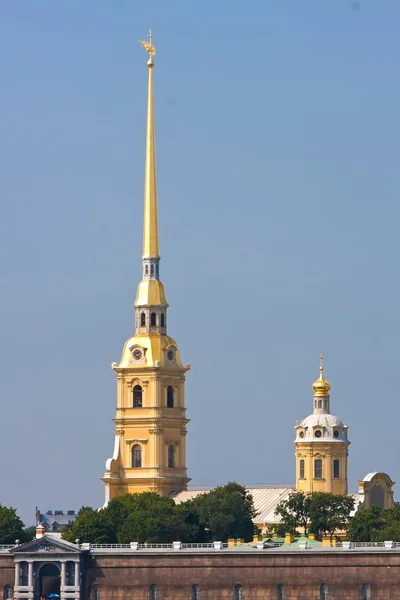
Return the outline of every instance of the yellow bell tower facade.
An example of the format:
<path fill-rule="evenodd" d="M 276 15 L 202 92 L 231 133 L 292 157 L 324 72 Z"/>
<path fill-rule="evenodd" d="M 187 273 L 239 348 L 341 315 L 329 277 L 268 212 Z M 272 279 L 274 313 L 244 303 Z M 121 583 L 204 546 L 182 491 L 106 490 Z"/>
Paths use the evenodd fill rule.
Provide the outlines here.
<path fill-rule="evenodd" d="M 117 405 L 115 422 L 115 440 L 113 456 L 106 463 L 106 471 L 102 479 L 105 484 L 105 502 L 125 493 L 154 491 L 162 495 L 169 495 L 186 489 L 189 480 L 187 476 L 185 436 L 187 423 L 184 392 L 185 374 L 191 366 L 182 364 L 177 343 L 167 333 L 167 311 L 168 305 L 163 284 L 160 280 L 155 148 L 153 85 L 153 74 L 155 50 L 150 30 L 149 42 L 140 42 L 149 54 L 148 67 L 148 93 L 143 238 L 142 279 L 138 285 L 135 303 L 135 335 L 125 343 L 119 364 L 113 362 L 112 367 L 117 374 Z"/>
<path fill-rule="evenodd" d="M 337 417 L 330 413 L 330 397 L 329 392 L 331 388 L 329 382 L 324 379 L 322 361 L 324 357 L 320 356 L 320 377 L 312 386 L 314 391 L 313 402 L 313 413 L 296 424 L 296 438 L 294 443 L 296 450 L 296 489 L 305 493 L 320 492 L 328 492 L 339 495 L 344 495 L 348 493 L 348 447 L 350 443 L 348 439 L 348 426 Z"/>

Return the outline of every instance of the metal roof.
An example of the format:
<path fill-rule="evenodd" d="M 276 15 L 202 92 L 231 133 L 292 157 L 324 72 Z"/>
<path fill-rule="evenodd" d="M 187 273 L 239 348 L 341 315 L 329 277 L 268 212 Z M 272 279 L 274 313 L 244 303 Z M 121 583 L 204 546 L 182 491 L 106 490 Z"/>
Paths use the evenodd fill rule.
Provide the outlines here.
<path fill-rule="evenodd" d="M 249 487 L 245 489 L 252 495 L 255 509 L 257 513 L 257 515 L 254 520 L 255 523 L 264 523 L 279 523 L 280 519 L 275 514 L 275 509 L 279 502 L 287 499 L 290 493 L 294 491 L 294 488 L 290 487 L 262 488 L 255 488 Z M 202 494 L 210 492 L 211 489 L 200 490 L 188 490 L 180 492 L 174 497 L 174 501 L 178 504 L 191 500 Z"/>

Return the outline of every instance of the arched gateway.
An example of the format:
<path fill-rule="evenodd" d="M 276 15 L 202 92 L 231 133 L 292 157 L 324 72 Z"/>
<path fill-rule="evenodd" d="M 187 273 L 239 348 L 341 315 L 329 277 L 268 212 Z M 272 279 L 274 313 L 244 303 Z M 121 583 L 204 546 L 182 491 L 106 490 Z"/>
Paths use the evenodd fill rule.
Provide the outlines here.
<path fill-rule="evenodd" d="M 55 537 L 50 534 L 44 534 L 34 541 L 18 546 L 13 549 L 15 569 L 14 598 L 21 600 L 38 600 L 42 597 L 64 600 L 81 600 L 81 558 L 82 552 L 80 547 Z"/>

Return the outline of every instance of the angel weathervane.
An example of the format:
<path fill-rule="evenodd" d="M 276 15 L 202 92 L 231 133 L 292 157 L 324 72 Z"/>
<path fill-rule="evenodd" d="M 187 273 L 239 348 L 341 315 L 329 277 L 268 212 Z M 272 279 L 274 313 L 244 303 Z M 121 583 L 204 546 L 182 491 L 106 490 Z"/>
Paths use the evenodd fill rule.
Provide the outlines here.
<path fill-rule="evenodd" d="M 147 36 L 149 40 L 148 42 L 139 40 L 139 43 L 144 47 L 151 58 L 155 57 L 156 52 L 155 48 L 152 42 L 154 38 L 152 34 L 152 30 L 150 28 L 150 32 Z"/>

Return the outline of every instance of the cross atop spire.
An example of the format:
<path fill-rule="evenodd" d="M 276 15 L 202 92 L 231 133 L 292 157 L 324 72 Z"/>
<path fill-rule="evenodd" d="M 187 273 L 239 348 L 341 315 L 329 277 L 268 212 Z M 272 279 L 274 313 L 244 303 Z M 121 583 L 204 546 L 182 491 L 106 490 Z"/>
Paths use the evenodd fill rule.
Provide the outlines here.
<path fill-rule="evenodd" d="M 323 369 L 324 371 L 323 362 L 324 358 L 322 354 L 320 354 L 319 361 L 320 359 L 320 364 L 319 368 L 320 372 L 320 377 L 322 380 L 323 376 Z"/>

